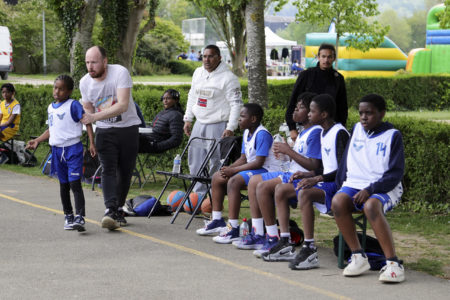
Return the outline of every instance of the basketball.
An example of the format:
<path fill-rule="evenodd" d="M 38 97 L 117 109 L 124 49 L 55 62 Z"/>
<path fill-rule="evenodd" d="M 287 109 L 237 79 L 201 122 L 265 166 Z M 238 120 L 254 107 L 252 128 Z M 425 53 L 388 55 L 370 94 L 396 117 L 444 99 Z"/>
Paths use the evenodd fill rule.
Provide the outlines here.
<path fill-rule="evenodd" d="M 176 191 L 172 191 L 167 198 L 167 204 L 172 207 L 172 211 L 174 211 L 177 209 L 181 202 L 185 194 L 183 191 L 179 191 L 175 190 Z"/>
<path fill-rule="evenodd" d="M 201 209 L 202 213 L 211 213 L 212 211 L 212 209 L 211 202 L 209 197 L 208 197 L 202 202 Z"/>
<path fill-rule="evenodd" d="M 198 204 L 199 199 L 201 196 L 201 194 L 199 198 L 199 195 L 196 193 L 194 192 L 190 194 L 189 198 L 185 203 L 183 206 L 185 212 L 192 214 Z"/>

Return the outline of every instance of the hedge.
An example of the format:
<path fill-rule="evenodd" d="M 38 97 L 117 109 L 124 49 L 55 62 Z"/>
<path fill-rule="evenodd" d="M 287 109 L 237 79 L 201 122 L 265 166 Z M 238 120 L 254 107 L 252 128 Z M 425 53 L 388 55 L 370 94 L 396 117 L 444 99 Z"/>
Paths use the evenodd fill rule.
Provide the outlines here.
<path fill-rule="evenodd" d="M 415 210 L 429 209 L 448 213 L 450 194 L 449 188 L 450 184 L 449 170 L 450 152 L 450 125 L 429 121 L 420 120 L 406 117 L 391 117 L 386 119 L 402 132 L 405 144 L 406 172 L 404 180 L 405 193 L 403 198 L 408 208 Z M 36 135 L 42 133 L 46 128 L 45 122 L 47 118 L 46 108 L 53 99 L 51 86 L 16 85 L 17 97 L 22 106 L 21 138 L 26 141 L 30 135 Z M 140 106 L 146 119 L 150 120 L 163 108 L 160 98 L 165 89 L 174 88 L 180 90 L 182 106 L 185 107 L 189 85 L 169 86 L 154 86 L 134 85 L 133 90 L 133 98 Z M 280 124 L 284 121 L 285 105 L 288 101 L 293 82 L 289 84 L 284 81 L 269 84 L 269 88 L 271 108 L 265 110 L 264 125 L 272 132 L 276 132 Z M 430 77 L 436 86 L 445 86 L 450 82 L 447 77 Z M 442 100 L 448 106 L 448 89 L 443 93 L 443 89 L 437 89 L 432 92 L 434 96 L 443 94 Z M 349 114 L 348 127 L 351 128 L 358 120 L 358 115 L 354 112 Z M 352 79 L 349 83 L 349 96 L 353 91 L 353 87 L 357 85 L 362 88 L 364 84 Z M 72 96 L 76 99 L 80 98 L 79 90 L 75 90 Z M 434 98 L 428 97 L 428 104 L 439 103 Z M 247 96 L 245 83 L 242 88 L 245 101 Z M 410 98 L 414 98 L 415 93 L 411 90 Z M 394 80 L 398 84 L 401 80 Z M 404 92 L 409 89 L 402 88 Z M 435 78 L 441 78 L 440 82 Z M 167 160 L 173 160 L 169 156 Z M 366 79 L 361 79 L 362 83 Z"/>

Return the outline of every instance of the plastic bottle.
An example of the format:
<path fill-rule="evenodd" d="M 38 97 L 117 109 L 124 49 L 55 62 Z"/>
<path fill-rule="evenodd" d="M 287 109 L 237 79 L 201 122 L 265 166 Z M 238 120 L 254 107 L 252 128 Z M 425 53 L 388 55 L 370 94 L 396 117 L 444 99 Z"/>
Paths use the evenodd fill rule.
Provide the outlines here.
<path fill-rule="evenodd" d="M 239 233 L 240 237 L 244 237 L 244 236 L 248 235 L 249 231 L 249 227 L 247 221 L 247 220 L 245 217 L 240 225 L 239 229 Z"/>
<path fill-rule="evenodd" d="M 175 173 L 179 174 L 181 171 L 181 157 L 178 153 L 174 159 L 173 168 L 172 172 Z"/>
<path fill-rule="evenodd" d="M 280 163 L 280 167 L 282 172 L 288 172 L 289 170 L 290 164 L 290 160 L 289 156 L 285 154 L 280 153 L 278 154 L 277 155 L 277 159 L 278 159 Z M 284 141 L 281 135 L 280 134 L 276 134 L 274 137 L 274 143 L 278 142 L 283 143 Z"/>

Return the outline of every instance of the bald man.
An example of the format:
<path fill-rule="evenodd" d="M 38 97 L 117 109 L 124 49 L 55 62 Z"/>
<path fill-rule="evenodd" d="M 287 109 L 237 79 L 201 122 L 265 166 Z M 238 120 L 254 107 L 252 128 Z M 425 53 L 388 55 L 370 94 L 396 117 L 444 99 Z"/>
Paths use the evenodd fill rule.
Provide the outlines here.
<path fill-rule="evenodd" d="M 80 88 L 83 106 L 86 112 L 81 121 L 85 124 L 96 123 L 96 135 L 95 139 L 97 150 L 102 168 L 101 181 L 106 211 L 101 223 L 103 228 L 113 230 L 126 225 L 122 208 L 129 190 L 132 174 L 135 167 L 139 137 L 138 126 L 141 122 L 136 112 L 136 108 L 131 94 L 132 80 L 128 70 L 120 65 L 108 64 L 106 52 L 102 47 L 95 46 L 87 50 L 85 60 L 88 73 L 80 81 Z"/>

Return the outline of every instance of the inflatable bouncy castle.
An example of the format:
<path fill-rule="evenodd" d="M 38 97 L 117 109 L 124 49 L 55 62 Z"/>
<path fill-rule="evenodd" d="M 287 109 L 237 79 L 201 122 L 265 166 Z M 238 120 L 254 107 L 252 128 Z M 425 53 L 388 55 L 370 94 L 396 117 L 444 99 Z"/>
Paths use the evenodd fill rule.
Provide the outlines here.
<path fill-rule="evenodd" d="M 445 10 L 445 4 L 439 4 L 430 9 L 427 16 L 426 48 L 420 48 L 411 50 L 408 56 L 408 60 L 406 70 L 415 73 L 450 73 L 450 29 L 441 29 L 437 15 L 440 12 Z"/>
<path fill-rule="evenodd" d="M 392 76 L 397 70 L 405 68 L 407 60 L 406 54 L 393 42 L 389 38 L 385 37 L 383 43 L 377 48 L 373 48 L 368 51 L 363 52 L 354 48 L 347 47 L 347 41 L 350 35 L 344 35 L 339 38 L 338 61 L 338 65 L 339 71 L 344 77 L 349 76 Z M 318 63 L 315 57 L 318 53 L 318 49 L 321 43 L 327 43 L 336 45 L 336 33 L 308 33 L 306 36 L 305 59 L 306 58 L 305 64 L 307 68 L 313 67 Z"/>

